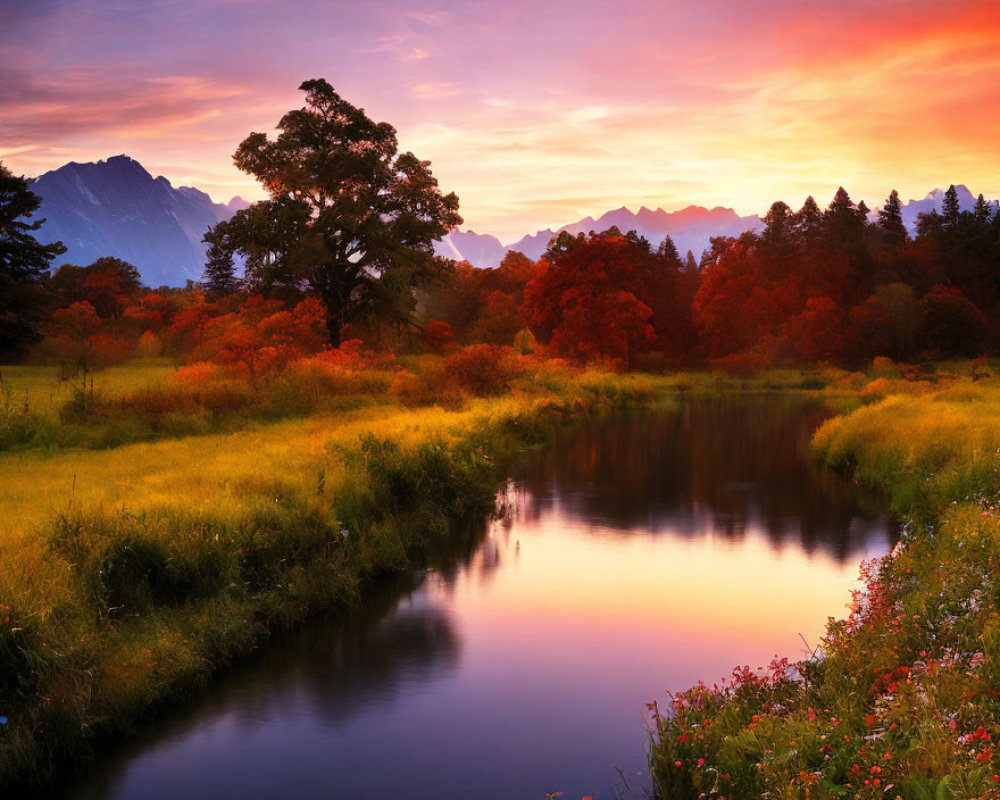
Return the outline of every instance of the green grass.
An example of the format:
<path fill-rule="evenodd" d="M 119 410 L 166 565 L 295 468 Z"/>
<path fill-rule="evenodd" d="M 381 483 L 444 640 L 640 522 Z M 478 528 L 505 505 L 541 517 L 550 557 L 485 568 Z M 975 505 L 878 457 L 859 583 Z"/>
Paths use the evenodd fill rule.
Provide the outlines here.
<path fill-rule="evenodd" d="M 66 417 L 66 410 L 88 402 L 92 405 L 95 398 L 112 402 L 119 401 L 134 394 L 155 392 L 165 385 L 176 371 L 176 364 L 167 359 L 144 359 L 113 367 L 94 373 L 68 373 L 58 366 L 0 366 L 0 451 L 19 449 L 109 446 L 119 442 L 107 431 L 95 431 L 91 426 L 72 424 Z M 116 438 L 136 440 L 150 436 L 119 433 Z"/>

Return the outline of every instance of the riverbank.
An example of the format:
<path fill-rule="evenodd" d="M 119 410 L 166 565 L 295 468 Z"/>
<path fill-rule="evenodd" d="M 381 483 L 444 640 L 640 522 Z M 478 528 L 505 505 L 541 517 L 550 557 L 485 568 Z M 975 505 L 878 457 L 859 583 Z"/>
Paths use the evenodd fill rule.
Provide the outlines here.
<path fill-rule="evenodd" d="M 591 371 L 527 382 L 501 396 L 469 397 L 453 408 L 410 407 L 386 401 L 343 412 L 247 426 L 238 433 L 186 437 L 100 450 L 19 450 L 0 458 L 4 536 L 0 549 L 0 786 L 43 787 L 72 763 L 88 757 L 94 739 L 129 730 L 165 704 L 203 686 L 212 673 L 262 643 L 273 630 L 296 625 L 310 615 L 362 602 L 369 590 L 393 576 L 433 563 L 436 553 L 480 532 L 513 452 L 544 442 L 553 428 L 599 410 L 650 400 L 650 380 Z"/>
<path fill-rule="evenodd" d="M 312 614 L 363 602 L 369 589 L 394 576 L 431 563 L 437 551 L 477 532 L 455 524 L 487 516 L 512 452 L 546 443 L 556 428 L 603 409 L 674 401 L 684 395 L 754 391 L 808 393 L 843 411 L 874 403 L 897 383 L 923 387 L 951 384 L 949 372 L 909 380 L 884 363 L 864 373 L 828 369 L 773 371 L 750 378 L 712 373 L 628 376 L 527 359 L 494 369 L 486 351 L 460 361 L 423 359 L 392 367 L 360 361 L 298 364 L 292 374 L 250 383 L 216 372 L 143 363 L 135 376 L 123 366 L 110 385 L 67 393 L 65 405 L 45 411 L 41 439 L 6 439 L 15 445 L 0 456 L 2 539 L 0 546 L 0 673 L 0 785 L 44 785 L 71 763 L 87 758 L 96 736 L 125 732 L 260 643 L 275 629 L 294 626 Z M 27 370 L 4 372 L 11 395 L 16 378 L 33 381 L 29 397 L 47 389 L 54 377 Z M 13 419 L 9 405 L 0 423 Z"/>
<path fill-rule="evenodd" d="M 1000 522 L 997 505 L 1000 478 L 1000 384 L 995 377 L 976 381 L 958 374 L 943 380 L 886 376 L 875 401 L 825 423 L 814 436 L 814 451 L 829 466 L 859 481 L 887 488 L 896 514 L 907 521 L 901 543 L 889 556 L 862 564 L 863 588 L 857 592 L 848 618 L 831 622 L 811 658 L 795 663 L 780 660 L 763 669 L 737 668 L 730 680 L 711 686 L 702 684 L 672 696 L 669 708 L 660 709 L 650 767 L 661 797 L 800 798 L 974 798 L 1000 796 L 1000 577 Z"/>

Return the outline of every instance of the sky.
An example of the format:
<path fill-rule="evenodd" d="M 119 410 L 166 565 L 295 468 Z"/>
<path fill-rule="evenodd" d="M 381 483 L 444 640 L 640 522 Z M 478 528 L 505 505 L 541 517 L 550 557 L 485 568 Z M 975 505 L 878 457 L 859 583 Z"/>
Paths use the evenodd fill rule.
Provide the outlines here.
<path fill-rule="evenodd" d="M 237 194 L 254 201 L 265 194 L 232 164 L 232 153 L 251 131 L 271 132 L 283 113 L 302 104 L 301 81 L 325 77 L 344 98 L 397 129 L 401 148 L 428 160 L 443 190 L 458 193 L 466 228 L 499 236 L 503 242 L 622 206 L 679 209 L 690 204 L 733 207 L 742 214 L 762 213 L 779 198 L 797 208 L 809 193 L 825 206 L 838 186 L 877 207 L 894 187 L 905 200 L 955 182 L 992 197 L 1000 196 L 1000 3 L 995 0 L 616 0 L 426 0 L 133 0 L 0 0 L 0 160 L 17 174 L 36 176 L 70 161 L 92 161 L 125 152 L 175 185 L 195 185 L 222 202 Z"/>

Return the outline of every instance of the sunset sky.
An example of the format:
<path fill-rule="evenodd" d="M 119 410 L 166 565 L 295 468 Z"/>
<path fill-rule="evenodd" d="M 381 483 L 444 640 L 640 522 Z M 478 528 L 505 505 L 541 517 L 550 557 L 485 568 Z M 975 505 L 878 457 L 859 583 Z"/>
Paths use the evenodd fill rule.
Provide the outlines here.
<path fill-rule="evenodd" d="M 252 180 L 232 167 L 231 154 L 250 130 L 271 131 L 283 112 L 303 103 L 296 86 L 307 78 L 324 77 L 349 101 L 397 127 L 401 146 L 430 161 L 443 189 L 459 194 L 465 226 L 506 240 L 618 207 L 730 206 L 742 213 L 761 213 L 777 198 L 796 206 L 811 192 L 825 205 L 838 185 L 878 206 L 893 187 L 907 200 L 954 181 L 993 197 L 1000 195 L 1000 4 L 993 0 L 764 0 L 760 2 L 547 0 L 405 2 L 321 0 L 0 0 L 0 160 L 18 174 L 36 175 L 72 160 L 91 161 L 124 152 L 177 185 L 196 185 L 223 202 L 236 193 L 253 200 L 263 196 Z"/>

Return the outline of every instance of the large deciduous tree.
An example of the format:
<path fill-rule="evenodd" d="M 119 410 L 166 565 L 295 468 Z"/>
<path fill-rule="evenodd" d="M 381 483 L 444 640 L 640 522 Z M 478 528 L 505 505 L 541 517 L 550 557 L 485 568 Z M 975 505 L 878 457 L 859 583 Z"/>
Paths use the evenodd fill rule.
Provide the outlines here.
<path fill-rule="evenodd" d="M 337 94 L 327 81 L 315 78 L 298 87 L 307 94 L 304 108 L 290 111 L 279 121 L 277 138 L 270 141 L 264 133 L 251 133 L 240 145 L 233 158 L 237 166 L 260 181 L 270 196 L 215 227 L 207 239 L 213 248 L 214 267 L 237 252 L 244 258 L 247 281 L 254 287 L 291 286 L 302 288 L 322 299 L 328 312 L 326 322 L 332 344 L 338 345 L 342 327 L 369 314 L 405 314 L 412 309 L 412 290 L 437 272 L 431 244 L 461 222 L 455 193 L 443 195 L 426 162 L 407 152 L 399 153 L 395 129 L 385 122 L 377 123 Z"/>
<path fill-rule="evenodd" d="M 30 179 L 16 176 L 0 163 L 0 354 L 13 353 L 25 344 L 38 338 L 37 325 L 42 304 L 40 283 L 45 275 L 52 260 L 66 250 L 62 243 L 42 244 L 33 235 L 43 223 L 43 219 L 30 220 L 41 204 L 41 199 L 30 190 Z"/>

